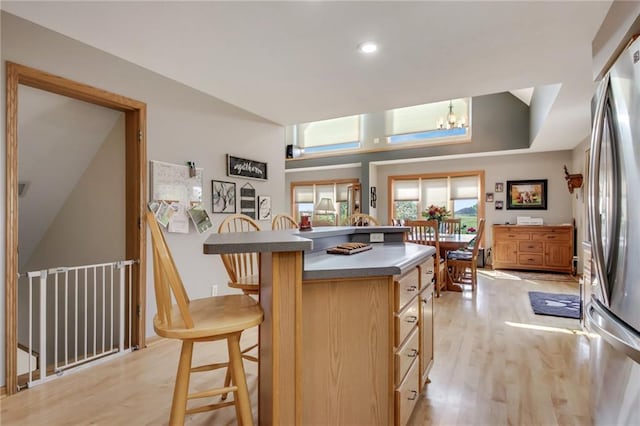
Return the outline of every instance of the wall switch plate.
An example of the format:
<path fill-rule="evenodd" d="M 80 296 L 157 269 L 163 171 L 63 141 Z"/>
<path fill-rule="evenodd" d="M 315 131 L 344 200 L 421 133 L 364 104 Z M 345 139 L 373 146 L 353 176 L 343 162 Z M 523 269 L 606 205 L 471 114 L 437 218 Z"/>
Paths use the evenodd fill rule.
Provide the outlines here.
<path fill-rule="evenodd" d="M 384 242 L 384 233 L 370 233 L 370 242 Z"/>
<path fill-rule="evenodd" d="M 211 290 L 211 296 L 217 296 L 218 292 L 218 285 L 213 284 Z"/>

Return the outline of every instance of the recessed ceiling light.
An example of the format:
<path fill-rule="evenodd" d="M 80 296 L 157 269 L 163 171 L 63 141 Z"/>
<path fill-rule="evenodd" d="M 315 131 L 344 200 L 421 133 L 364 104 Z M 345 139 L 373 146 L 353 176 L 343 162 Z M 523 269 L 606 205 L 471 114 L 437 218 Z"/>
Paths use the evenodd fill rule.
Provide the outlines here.
<path fill-rule="evenodd" d="M 377 44 L 373 42 L 364 42 L 358 45 L 358 50 L 363 53 L 370 54 L 376 52 L 378 48 Z"/>

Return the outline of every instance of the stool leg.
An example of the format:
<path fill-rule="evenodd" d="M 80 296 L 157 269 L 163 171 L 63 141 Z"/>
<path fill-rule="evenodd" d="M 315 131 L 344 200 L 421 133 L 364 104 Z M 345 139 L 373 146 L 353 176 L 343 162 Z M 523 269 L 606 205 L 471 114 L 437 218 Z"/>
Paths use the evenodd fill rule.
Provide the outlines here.
<path fill-rule="evenodd" d="M 230 363 L 227 367 L 227 369 L 224 382 L 224 387 L 229 387 L 231 383 L 231 367 Z M 223 401 L 227 399 L 228 394 L 226 393 L 221 395 L 221 400 Z"/>
<path fill-rule="evenodd" d="M 183 425 L 184 422 L 189 385 L 193 348 L 193 341 L 183 340 L 176 378 L 169 424 L 172 426 Z"/>
<path fill-rule="evenodd" d="M 234 385 L 237 386 L 237 390 L 234 394 L 234 398 L 236 402 L 236 411 L 239 418 L 239 422 L 244 426 L 253 426 L 253 420 L 245 373 L 240 348 L 240 333 L 229 336 L 227 340 L 228 344 L 229 358 L 231 373 Z"/>

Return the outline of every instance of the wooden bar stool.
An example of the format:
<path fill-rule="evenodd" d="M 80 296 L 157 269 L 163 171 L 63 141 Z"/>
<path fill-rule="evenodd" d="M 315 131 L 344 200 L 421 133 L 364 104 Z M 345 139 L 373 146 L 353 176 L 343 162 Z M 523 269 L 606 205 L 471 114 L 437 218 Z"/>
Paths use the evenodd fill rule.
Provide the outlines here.
<path fill-rule="evenodd" d="M 298 224 L 295 219 L 288 215 L 284 214 L 278 214 L 273 218 L 272 223 L 272 230 L 293 229 L 298 229 Z"/>
<path fill-rule="evenodd" d="M 235 405 L 238 422 L 243 425 L 253 425 L 251 406 L 239 344 L 241 335 L 244 330 L 259 325 L 263 320 L 263 311 L 258 303 L 252 298 L 246 295 L 236 295 L 216 296 L 193 300 L 189 299 L 170 252 L 163 234 L 152 212 L 147 212 L 147 222 L 152 236 L 154 283 L 157 308 L 157 313 L 154 319 L 154 329 L 159 336 L 182 340 L 182 346 L 175 383 L 169 425 L 183 425 L 186 414 L 205 412 L 229 406 Z M 194 343 L 223 340 L 227 341 L 229 362 L 213 364 L 191 367 Z M 190 373 L 210 371 L 226 367 L 232 378 L 233 385 L 189 394 Z M 234 394 L 233 401 L 214 403 L 187 409 L 187 401 L 192 399 L 209 398 L 221 395 L 225 395 L 230 392 Z M 172 294 L 177 304 L 172 306 Z"/>
<path fill-rule="evenodd" d="M 228 275 L 229 279 L 227 285 L 231 288 L 242 290 L 245 295 L 258 297 L 260 288 L 259 283 L 259 257 L 258 253 L 232 253 L 228 254 L 221 254 L 220 256 Z M 257 222 L 248 216 L 243 214 L 234 214 L 227 217 L 219 226 L 218 233 L 246 232 L 256 232 L 261 230 Z M 254 344 L 242 349 L 241 354 L 242 358 L 254 362 L 258 362 L 257 356 L 252 355 L 251 352 L 258 347 L 258 342 Z M 225 387 L 229 385 L 231 378 L 230 372 L 228 370 L 225 380 Z M 221 400 L 226 400 L 227 394 L 222 394 Z"/>

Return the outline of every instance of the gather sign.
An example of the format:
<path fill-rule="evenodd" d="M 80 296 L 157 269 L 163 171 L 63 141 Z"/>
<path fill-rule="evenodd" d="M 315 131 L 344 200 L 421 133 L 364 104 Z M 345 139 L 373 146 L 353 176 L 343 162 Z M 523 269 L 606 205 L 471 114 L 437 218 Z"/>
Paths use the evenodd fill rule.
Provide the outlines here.
<path fill-rule="evenodd" d="M 267 163 L 236 157 L 228 154 L 227 154 L 227 175 L 232 176 L 256 179 L 263 180 L 267 180 Z"/>

